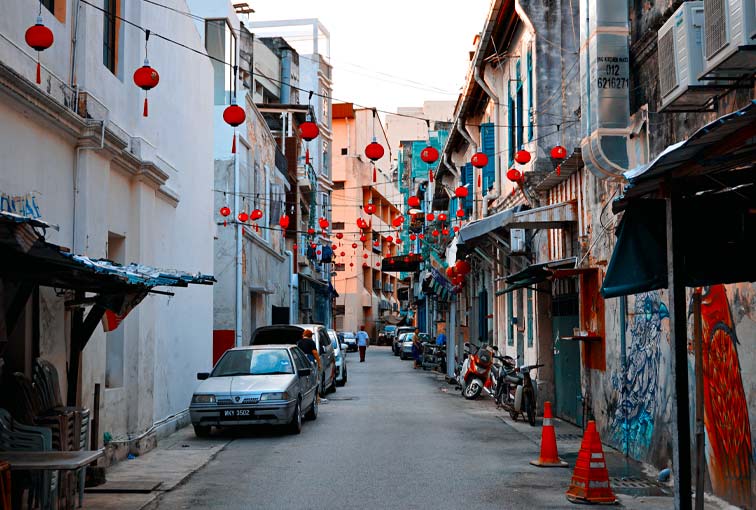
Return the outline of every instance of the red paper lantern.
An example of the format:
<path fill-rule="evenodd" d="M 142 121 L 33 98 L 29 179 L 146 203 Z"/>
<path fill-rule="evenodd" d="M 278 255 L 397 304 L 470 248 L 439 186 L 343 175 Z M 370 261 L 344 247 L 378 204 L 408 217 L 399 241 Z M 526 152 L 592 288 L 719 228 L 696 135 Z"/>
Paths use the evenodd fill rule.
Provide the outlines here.
<path fill-rule="evenodd" d="M 422 233 L 418 235 L 419 239 L 423 240 L 424 238 L 424 234 Z"/>
<path fill-rule="evenodd" d="M 371 202 L 368 202 L 368 203 L 364 205 L 364 210 L 366 214 L 371 215 L 375 213 L 377 208 L 376 209 L 376 205 Z"/>
<path fill-rule="evenodd" d="M 428 146 L 422 150 L 420 155 L 423 162 L 428 163 L 426 164 L 431 164 L 437 161 L 439 157 L 439 153 L 438 150 L 431 146 Z"/>
<path fill-rule="evenodd" d="M 321 228 L 321 229 L 325 229 L 329 226 L 329 222 L 326 218 L 322 217 L 319 220 L 319 224 Z"/>
<path fill-rule="evenodd" d="M 321 255 L 322 253 L 322 251 L 321 250 L 317 250 L 316 253 L 317 255 Z"/>
<path fill-rule="evenodd" d="M 408 202 L 408 206 L 414 208 L 416 208 L 420 206 L 420 201 L 419 197 L 413 195 L 409 197 Z"/>
<path fill-rule="evenodd" d="M 398 245 L 402 244 L 402 239 L 398 237 L 397 237 L 395 241 L 396 244 Z"/>
<path fill-rule="evenodd" d="M 319 129 L 316 123 L 308 120 L 300 124 L 299 130 L 301 138 L 307 141 L 311 141 L 319 135 Z"/>
<path fill-rule="evenodd" d="M 458 198 L 462 198 L 467 197 L 469 192 L 466 186 L 460 186 L 455 189 L 455 196 Z"/>
<path fill-rule="evenodd" d="M 312 247 L 310 248 L 314 248 L 313 249 L 317 247 L 318 246 L 314 243 L 313 242 L 310 246 Z"/>
<path fill-rule="evenodd" d="M 527 164 L 531 159 L 531 155 L 528 151 L 522 150 L 518 150 L 520 151 L 517 151 L 514 158 L 517 163 L 522 164 Z"/>
<path fill-rule="evenodd" d="M 392 225 L 395 227 L 399 227 L 403 224 L 404 220 L 404 216 L 396 216 L 392 221 Z"/>
<path fill-rule="evenodd" d="M 340 233 L 336 233 L 336 238 L 340 240 L 341 239 L 343 238 L 343 233 L 339 232 Z"/>
<path fill-rule="evenodd" d="M 455 233 L 459 232 L 460 229 L 459 226 L 455 226 L 454 225 L 453 230 Z"/>
<path fill-rule="evenodd" d="M 376 240 L 372 242 L 373 246 L 377 246 L 376 247 L 380 245 L 380 241 L 378 240 Z"/>
<path fill-rule="evenodd" d="M 230 215 L 231 213 L 231 211 L 229 207 L 228 206 L 224 206 L 220 208 L 220 214 L 224 217 L 226 217 Z"/>
<path fill-rule="evenodd" d="M 364 243 L 367 239 L 365 235 L 361 235 L 359 239 L 360 241 Z"/>
<path fill-rule="evenodd" d="M 239 106 L 234 102 L 224 109 L 223 116 L 223 120 L 232 127 L 236 127 L 242 124 L 246 120 L 246 115 L 244 109 Z"/>
<path fill-rule="evenodd" d="M 380 267 L 380 262 L 376 262 L 376 267 Z"/>
<path fill-rule="evenodd" d="M 149 61 L 145 57 L 144 65 L 136 70 L 133 75 L 133 80 L 135 84 L 146 92 L 158 85 L 159 81 L 159 75 L 157 71 L 149 65 Z M 143 116 L 148 117 L 148 100 L 145 95 L 143 110 Z"/>
<path fill-rule="evenodd" d="M 430 222 L 430 221 L 434 221 L 435 217 L 436 216 L 432 213 L 428 213 L 426 216 L 426 220 Z"/>
<path fill-rule="evenodd" d="M 249 220 L 249 216 L 246 212 L 242 211 L 238 216 L 238 220 L 243 223 Z"/>
<path fill-rule="evenodd" d="M 449 235 L 449 231 L 448 228 L 443 228 L 442 230 L 442 234 L 446 236 Z"/>
<path fill-rule="evenodd" d="M 342 257 L 345 256 L 345 252 L 343 251 L 341 251 L 340 253 L 340 257 L 341 255 Z"/>
<path fill-rule="evenodd" d="M 353 249 L 355 249 L 359 246 L 358 245 L 357 243 L 352 243 L 352 245 L 351 245 Z"/>
<path fill-rule="evenodd" d="M 349 266 L 352 267 L 354 267 L 354 263 L 350 262 Z"/>
<path fill-rule="evenodd" d="M 550 152 L 551 158 L 556 159 L 563 159 L 567 156 L 567 152 L 565 148 L 561 145 L 557 145 L 552 148 Z"/>
<path fill-rule="evenodd" d="M 465 214 L 465 212 L 463 208 L 461 208 L 457 210 L 456 213 L 457 218 L 464 218 Z"/>
<path fill-rule="evenodd" d="M 363 262 L 362 266 L 363 268 L 367 268 L 370 266 L 365 262 Z"/>
<path fill-rule="evenodd" d="M 472 165 L 477 168 L 481 168 L 485 167 L 488 163 L 488 157 L 485 153 L 477 152 L 472 156 L 471 161 Z"/>
<path fill-rule="evenodd" d="M 457 273 L 461 275 L 466 275 L 470 272 L 471 268 L 470 264 L 465 260 L 460 260 L 456 262 L 455 267 Z"/>
<path fill-rule="evenodd" d="M 365 149 L 365 155 L 372 161 L 376 161 L 382 158 L 384 154 L 384 150 L 383 146 L 374 140 L 374 141 L 367 145 Z"/>
<path fill-rule="evenodd" d="M 454 278 L 455 274 L 455 270 L 453 266 L 451 266 L 446 269 L 446 273 L 447 277 L 452 278 Z"/>
<path fill-rule="evenodd" d="M 432 231 L 432 235 L 435 237 L 438 237 L 440 234 L 439 230 L 435 229 Z"/>
<path fill-rule="evenodd" d="M 417 238 L 418 237 L 414 234 L 410 234 L 409 238 L 411 241 L 415 241 Z"/>
<path fill-rule="evenodd" d="M 250 217 L 251 221 L 255 221 L 263 217 L 263 212 L 259 209 L 255 209 L 251 212 Z"/>
<path fill-rule="evenodd" d="M 364 259 L 367 259 L 368 258 L 368 254 L 366 253 L 364 253 L 363 256 Z"/>
<path fill-rule="evenodd" d="M 308 228 L 307 233 L 309 235 L 314 235 L 315 233 L 315 232 L 314 228 L 310 228 L 312 227 Z"/>
<path fill-rule="evenodd" d="M 290 219 L 288 215 L 282 215 L 279 219 L 279 225 L 282 229 L 286 230 L 289 226 L 290 222 Z"/>
<path fill-rule="evenodd" d="M 507 177 L 510 181 L 515 182 L 519 182 L 522 178 L 522 174 L 519 170 L 515 168 L 512 168 L 507 171 Z"/>
<path fill-rule="evenodd" d="M 393 236 L 390 235 L 386 237 L 386 241 L 389 243 L 392 243 L 394 239 Z"/>
<path fill-rule="evenodd" d="M 44 26 L 43 21 L 41 16 L 37 16 L 36 24 L 28 28 L 25 34 L 26 43 L 31 47 L 38 52 L 40 52 L 52 46 L 54 39 L 53 33 L 48 27 Z M 39 54 L 36 71 L 36 83 L 41 84 L 41 66 L 39 62 Z"/>
<path fill-rule="evenodd" d="M 438 220 L 443 222 L 447 220 L 447 215 L 444 213 L 440 213 L 438 216 Z"/>

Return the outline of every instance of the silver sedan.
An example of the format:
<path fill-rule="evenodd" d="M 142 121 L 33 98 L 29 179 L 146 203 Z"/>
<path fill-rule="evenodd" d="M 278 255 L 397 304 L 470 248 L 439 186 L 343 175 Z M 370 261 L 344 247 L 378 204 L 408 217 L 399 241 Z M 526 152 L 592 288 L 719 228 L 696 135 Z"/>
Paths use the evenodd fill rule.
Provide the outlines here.
<path fill-rule="evenodd" d="M 301 431 L 303 414 L 308 419 L 316 419 L 318 411 L 317 392 L 317 371 L 300 349 L 295 346 L 263 345 L 237 348 L 227 351 L 218 362 L 211 373 L 198 373 L 197 378 L 202 382 L 194 393 L 190 407 L 190 416 L 196 435 L 202 437 L 209 435 L 213 426 L 228 426 L 258 424 L 285 424 L 291 433 L 297 434 Z"/>

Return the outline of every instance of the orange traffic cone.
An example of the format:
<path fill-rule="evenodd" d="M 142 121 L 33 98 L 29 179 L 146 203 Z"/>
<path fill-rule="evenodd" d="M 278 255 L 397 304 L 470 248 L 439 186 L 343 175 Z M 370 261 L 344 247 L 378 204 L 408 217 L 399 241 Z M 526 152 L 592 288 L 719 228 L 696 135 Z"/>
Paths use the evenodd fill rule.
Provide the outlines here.
<path fill-rule="evenodd" d="M 561 460 L 558 455 L 555 430 L 552 421 L 552 415 L 551 402 L 544 402 L 544 413 L 542 431 L 542 436 L 540 454 L 538 459 L 530 461 L 530 464 L 541 467 L 568 467 L 568 463 Z"/>
<path fill-rule="evenodd" d="M 586 429 L 574 470 L 570 486 L 566 494 L 567 499 L 574 503 L 616 504 L 617 500 L 610 486 L 605 459 L 601 442 L 594 421 L 590 420 Z"/>

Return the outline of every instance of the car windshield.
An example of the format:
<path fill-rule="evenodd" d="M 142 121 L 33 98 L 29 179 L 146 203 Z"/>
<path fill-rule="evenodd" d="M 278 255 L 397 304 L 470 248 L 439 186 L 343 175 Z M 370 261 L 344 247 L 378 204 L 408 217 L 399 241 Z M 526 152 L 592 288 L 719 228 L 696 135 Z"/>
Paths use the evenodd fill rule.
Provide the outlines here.
<path fill-rule="evenodd" d="M 354 339 L 355 337 L 354 333 L 346 332 L 342 334 L 345 339 Z"/>
<path fill-rule="evenodd" d="M 329 333 L 329 336 L 331 340 L 332 347 L 337 350 L 338 348 L 338 338 L 336 334 Z"/>
<path fill-rule="evenodd" d="M 288 374 L 294 374 L 288 351 L 284 349 L 264 349 L 258 350 L 247 349 L 227 351 L 215 367 L 210 377 L 221 377 L 255 375 Z"/>

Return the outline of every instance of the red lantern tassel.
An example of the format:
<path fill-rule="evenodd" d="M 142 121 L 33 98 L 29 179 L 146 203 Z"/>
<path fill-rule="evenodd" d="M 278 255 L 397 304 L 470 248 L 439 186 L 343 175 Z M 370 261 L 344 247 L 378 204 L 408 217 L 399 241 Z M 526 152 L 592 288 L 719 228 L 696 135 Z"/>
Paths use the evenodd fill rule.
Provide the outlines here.
<path fill-rule="evenodd" d="M 310 162 L 310 155 L 309 148 L 310 147 L 306 148 L 305 161 L 306 164 L 309 164 Z"/>
<path fill-rule="evenodd" d="M 373 183 L 377 182 L 377 173 L 375 165 L 373 165 Z"/>
<path fill-rule="evenodd" d="M 38 59 L 36 70 L 36 82 L 37 84 L 41 84 L 41 66 L 39 61 Z"/>
<path fill-rule="evenodd" d="M 144 117 L 148 117 L 148 100 L 146 96 L 145 96 L 143 108 L 143 115 Z"/>
<path fill-rule="evenodd" d="M 482 186 L 482 178 L 480 174 L 478 175 L 477 184 L 479 188 Z"/>
<path fill-rule="evenodd" d="M 433 170 L 429 170 L 429 182 L 432 183 L 434 182 Z"/>
<path fill-rule="evenodd" d="M 235 154 L 236 152 L 236 135 L 235 132 L 233 136 L 232 149 L 232 154 Z"/>
<path fill-rule="evenodd" d="M 557 165 L 556 170 L 556 175 L 559 176 L 561 175 L 561 165 Z"/>

